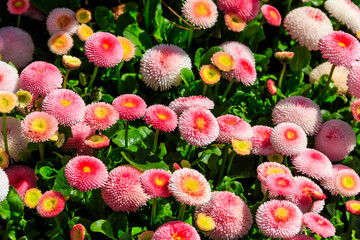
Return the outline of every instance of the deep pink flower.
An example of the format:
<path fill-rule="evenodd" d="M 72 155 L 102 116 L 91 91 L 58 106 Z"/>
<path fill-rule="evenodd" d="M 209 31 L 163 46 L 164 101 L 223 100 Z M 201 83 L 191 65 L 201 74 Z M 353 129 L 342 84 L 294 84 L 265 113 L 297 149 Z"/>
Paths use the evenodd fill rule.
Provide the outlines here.
<path fill-rule="evenodd" d="M 236 65 L 234 70 L 233 71 L 233 72 L 235 79 L 236 82 L 241 82 L 246 86 L 248 86 L 253 85 L 256 79 L 257 74 L 256 73 L 255 65 L 252 64 L 251 61 L 245 58 L 240 58 L 236 60 Z"/>
<path fill-rule="evenodd" d="M 270 5 L 266 4 L 265 4 L 261 7 L 261 11 L 265 18 L 267 22 L 271 25 L 275 26 L 279 26 L 281 25 L 281 21 L 282 19 L 280 14 L 278 10 L 274 7 Z"/>
<path fill-rule="evenodd" d="M 260 8 L 260 1 L 258 0 L 249 0 L 251 1 L 243 0 L 217 0 L 217 3 L 219 7 L 219 9 L 225 12 L 230 12 L 228 11 L 236 12 L 239 17 L 247 21 L 251 21 L 252 20 L 256 17 L 259 12 Z"/>
<path fill-rule="evenodd" d="M 143 189 L 145 193 L 154 198 L 156 198 L 163 197 L 163 198 L 171 196 L 171 192 L 170 194 L 168 187 L 169 181 L 171 174 L 166 171 L 162 169 L 149 169 L 142 173 L 140 177 L 140 182 Z"/>
<path fill-rule="evenodd" d="M 272 174 L 265 178 L 263 182 L 264 186 L 267 191 L 269 191 L 269 195 L 273 198 L 273 197 L 291 195 L 295 193 L 296 185 L 295 179 L 290 175 L 285 173 L 274 173 L 276 174 Z"/>
<path fill-rule="evenodd" d="M 16 190 L 22 199 L 24 199 L 26 191 L 32 188 L 36 188 L 36 182 L 38 179 L 36 175 L 35 174 L 35 170 L 29 167 L 22 165 L 13 165 L 5 169 L 5 173 L 7 174 L 9 181 L 9 185 L 13 186 Z"/>
<path fill-rule="evenodd" d="M 360 201 L 356 200 L 350 200 L 346 202 L 346 207 L 347 211 L 351 212 L 351 213 L 356 215 L 360 215 Z"/>
<path fill-rule="evenodd" d="M 86 106 L 85 111 L 85 115 L 84 122 L 90 126 L 92 128 L 98 130 L 105 130 L 115 124 L 119 118 L 119 114 L 116 111 L 112 105 L 104 102 L 97 102 Z"/>
<path fill-rule="evenodd" d="M 335 235 L 335 228 L 331 222 L 319 214 L 310 212 L 303 215 L 303 220 L 307 228 L 311 230 L 312 232 L 325 238 L 328 238 L 334 235 Z"/>
<path fill-rule="evenodd" d="M 164 105 L 158 104 L 148 107 L 146 110 L 144 118 L 146 124 L 150 124 L 154 128 L 164 132 L 170 132 L 174 131 L 176 127 L 178 122 L 176 113 L 170 108 Z"/>
<path fill-rule="evenodd" d="M 11 14 L 21 15 L 22 14 L 27 11 L 30 5 L 29 0 L 8 0 L 7 4 L 8 10 Z"/>
<path fill-rule="evenodd" d="M 81 224 L 80 223 L 75 225 L 74 225 L 72 229 L 71 230 L 70 234 L 71 240 L 84 240 L 85 238 L 86 231 L 85 227 Z"/>
<path fill-rule="evenodd" d="M 272 145 L 270 141 L 270 136 L 273 129 L 270 127 L 259 125 L 255 125 L 257 126 L 252 127 L 253 135 L 251 139 L 252 147 L 251 151 L 253 155 L 268 156 L 276 153 L 272 146 Z"/>
<path fill-rule="evenodd" d="M 109 138 L 107 136 L 103 135 L 99 135 L 95 134 L 90 136 L 85 139 L 84 144 L 88 147 L 94 149 L 100 149 L 109 146 L 110 142 Z"/>
<path fill-rule="evenodd" d="M 57 216 L 60 212 L 62 212 L 65 206 L 65 199 L 62 193 L 50 190 L 50 191 L 45 192 L 40 198 L 37 205 L 37 211 L 41 217 L 50 218 Z"/>
<path fill-rule="evenodd" d="M 48 140 L 49 140 L 49 138 L 53 136 L 58 129 L 58 123 L 57 119 L 53 116 L 45 112 L 33 112 L 28 115 L 24 119 L 21 124 L 23 131 L 24 136 L 29 139 L 30 142 L 44 142 Z"/>
<path fill-rule="evenodd" d="M 241 140 L 250 140 L 253 135 L 253 132 L 251 127 L 250 124 L 249 124 L 239 117 L 230 114 L 226 114 L 221 116 L 217 118 L 217 120 L 219 127 L 219 135 L 216 140 L 217 142 L 224 143 L 230 143 L 232 139 Z"/>
<path fill-rule="evenodd" d="M 184 222 L 178 221 L 172 221 L 166 223 L 162 225 L 156 230 L 151 239 L 154 240 L 171 240 L 175 239 L 188 240 L 199 240 L 201 239 L 195 228 L 189 224 Z"/>
<path fill-rule="evenodd" d="M 113 103 L 112 104 L 115 109 L 118 113 L 120 118 L 126 120 L 133 120 L 138 119 L 144 116 L 147 106 L 144 100 L 140 97 L 136 95 L 132 94 L 123 94 L 114 99 Z"/>

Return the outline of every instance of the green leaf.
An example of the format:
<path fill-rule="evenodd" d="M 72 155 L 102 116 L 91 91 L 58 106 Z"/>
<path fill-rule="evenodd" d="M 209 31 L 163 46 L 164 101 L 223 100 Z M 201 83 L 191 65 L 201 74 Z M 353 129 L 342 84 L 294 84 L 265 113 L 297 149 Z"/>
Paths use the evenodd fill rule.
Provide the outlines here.
<path fill-rule="evenodd" d="M 289 65 L 291 70 L 295 72 L 299 72 L 309 64 L 311 58 L 311 54 L 307 48 L 306 47 L 302 47 L 299 45 L 295 45 L 297 46 L 292 47 L 290 51 L 294 52 L 294 56 L 292 60 L 290 61 Z"/>
<path fill-rule="evenodd" d="M 11 216 L 16 218 L 22 216 L 24 213 L 24 206 L 23 202 L 21 198 L 13 186 L 10 186 L 9 192 L 6 199 L 10 207 L 11 215 Z"/>
<path fill-rule="evenodd" d="M 90 192 L 92 193 L 87 195 L 89 196 L 85 198 L 85 202 L 87 210 L 97 219 L 100 218 L 104 218 L 105 214 L 105 203 L 101 195 L 101 190 L 99 189 L 95 189 Z"/>
<path fill-rule="evenodd" d="M 132 17 L 132 18 L 136 20 L 137 19 L 138 11 L 138 7 L 137 3 L 136 3 L 132 1 L 128 2 L 127 2 L 124 9 L 124 13 L 129 13 Z"/>
<path fill-rule="evenodd" d="M 92 223 L 90 227 L 91 231 L 95 232 L 99 232 L 112 239 L 116 239 L 114 235 L 113 230 L 110 223 L 106 220 L 101 219 Z"/>
<path fill-rule="evenodd" d="M 65 197 L 69 195 L 72 189 L 68 183 L 68 182 L 65 176 L 65 166 L 61 168 L 61 169 L 58 173 L 55 179 L 54 186 L 53 185 L 53 190 L 56 191 L 61 192 L 64 196 Z"/>
<path fill-rule="evenodd" d="M 203 55 L 204 49 L 205 48 L 201 48 L 197 49 L 197 50 L 195 54 L 194 60 L 194 64 L 197 68 L 199 70 L 201 66 L 201 56 Z"/>
<path fill-rule="evenodd" d="M 129 232 L 128 231 L 128 222 L 126 214 L 122 213 L 114 213 L 110 215 L 107 220 L 111 225 L 114 233 L 116 234 L 114 235 L 119 237 L 125 233 Z"/>
<path fill-rule="evenodd" d="M 190 69 L 186 68 L 182 68 L 180 74 L 180 75 L 182 79 L 186 84 L 187 85 L 194 81 L 195 79 L 193 72 Z"/>
<path fill-rule="evenodd" d="M 167 170 L 169 169 L 167 164 L 163 161 L 155 162 L 148 162 L 147 160 L 145 164 L 141 164 L 137 163 L 130 158 L 125 152 L 121 152 L 121 153 L 126 161 L 140 170 L 145 171 L 151 169 L 162 169 Z"/>
<path fill-rule="evenodd" d="M 5 220 L 9 220 L 11 216 L 10 206 L 7 200 L 5 199 L 1 202 L 0 207 L 0 214 L 1 218 Z"/>
<path fill-rule="evenodd" d="M 135 24 L 131 24 L 126 27 L 123 32 L 124 37 L 128 38 L 129 40 L 144 51 L 152 47 L 152 42 L 150 36 L 143 30 L 139 27 L 137 23 L 133 23 Z"/>
<path fill-rule="evenodd" d="M 112 12 L 107 8 L 103 6 L 97 6 L 95 9 L 94 14 L 96 23 L 98 24 L 101 29 L 106 30 L 112 29 L 115 30 L 116 28 L 116 23 Z"/>
<path fill-rule="evenodd" d="M 130 151 L 136 152 L 138 148 L 138 145 L 142 144 L 140 143 L 142 142 L 140 133 L 136 130 L 129 129 L 128 132 L 128 147 Z M 120 147 L 125 147 L 125 131 L 124 129 L 119 132 L 118 133 L 115 138 L 112 139 L 113 142 Z"/>
<path fill-rule="evenodd" d="M 135 92 L 139 85 L 137 79 L 137 74 L 135 73 L 126 73 L 122 75 L 120 81 L 119 81 L 117 86 L 118 92 L 118 94 L 122 94 L 133 93 Z"/>

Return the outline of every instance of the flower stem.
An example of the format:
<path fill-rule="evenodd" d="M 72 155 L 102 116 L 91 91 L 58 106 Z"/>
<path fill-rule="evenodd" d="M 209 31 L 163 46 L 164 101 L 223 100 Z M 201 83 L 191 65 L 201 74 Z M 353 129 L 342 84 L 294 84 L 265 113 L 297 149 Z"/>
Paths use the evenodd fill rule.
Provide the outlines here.
<path fill-rule="evenodd" d="M 281 91 L 282 83 L 283 81 L 286 68 L 286 64 L 283 64 L 283 66 L 280 76 L 279 81 L 279 85 L 278 87 Z"/>
<path fill-rule="evenodd" d="M 65 76 L 64 77 L 63 88 L 66 89 L 66 86 L 68 77 L 70 70 L 67 70 Z"/>
<path fill-rule="evenodd" d="M 97 74 L 99 67 L 100 66 L 95 65 L 95 67 L 88 86 L 87 92 L 89 92 L 93 84 L 95 78 Z"/>
<path fill-rule="evenodd" d="M 20 28 L 21 16 L 21 14 L 19 14 L 17 18 L 17 27 Z"/>
<path fill-rule="evenodd" d="M 128 128 L 129 124 L 128 120 L 126 120 L 125 125 L 125 148 L 128 148 Z"/>
<path fill-rule="evenodd" d="M 182 204 L 181 207 L 179 215 L 179 220 L 182 221 L 183 219 L 186 207 L 186 204 Z"/>
<path fill-rule="evenodd" d="M 151 217 L 150 224 L 152 230 L 154 227 L 156 212 L 157 198 L 153 198 L 152 208 L 151 213 Z"/>
<path fill-rule="evenodd" d="M 261 199 L 261 203 L 265 203 L 263 202 L 267 201 L 269 195 L 269 191 L 266 191 L 266 192 L 262 200 Z"/>
<path fill-rule="evenodd" d="M 7 127 L 6 120 L 7 114 L 5 113 L 3 113 L 2 121 L 3 125 L 3 133 L 4 145 L 5 151 L 9 158 L 10 158 L 9 152 L 8 149 L 7 132 Z"/>
<path fill-rule="evenodd" d="M 28 110 L 27 105 L 24 109 L 25 113 L 25 116 L 29 115 L 28 114 Z"/>
<path fill-rule="evenodd" d="M 153 153 L 156 154 L 157 145 L 158 141 L 158 138 L 160 130 L 158 129 L 156 129 L 156 131 L 154 139 L 153 149 Z"/>
<path fill-rule="evenodd" d="M 229 145 L 230 144 L 226 143 L 224 149 L 222 163 L 219 176 L 218 180 L 218 184 L 222 181 L 225 168 L 226 164 L 227 157 L 228 155 Z"/>
<path fill-rule="evenodd" d="M 320 96 L 322 96 L 319 101 L 318 105 L 321 106 L 321 105 L 325 99 L 326 93 L 329 87 L 331 80 L 332 76 L 336 66 L 334 65 L 332 65 L 332 67 L 328 76 L 328 77 L 325 87 L 321 93 L 320 92 Z"/>
<path fill-rule="evenodd" d="M 316 200 L 315 201 L 312 197 L 312 201 L 307 211 L 308 212 L 310 212 Z"/>
<path fill-rule="evenodd" d="M 284 164 L 287 168 L 288 166 L 287 156 L 284 156 Z"/>
<path fill-rule="evenodd" d="M 229 158 L 229 161 L 227 169 L 227 175 L 229 175 L 231 168 L 233 160 L 236 154 L 234 151 L 232 151 Z"/>
<path fill-rule="evenodd" d="M 289 12 L 291 7 L 292 1 L 293 0 L 288 0 L 287 12 Z"/>
<path fill-rule="evenodd" d="M 189 162 L 190 158 L 191 153 L 195 146 L 193 145 L 192 144 L 188 151 L 186 156 L 186 160 L 188 160 Z"/>
<path fill-rule="evenodd" d="M 225 99 L 232 86 L 234 82 L 235 78 L 233 78 L 229 83 L 223 95 L 223 99 Z"/>
<path fill-rule="evenodd" d="M 349 221 L 349 223 L 348 227 L 347 232 L 350 236 L 349 237 L 351 236 L 351 231 L 352 231 L 355 218 L 354 214 L 351 213 Z"/>
<path fill-rule="evenodd" d="M 146 32 L 150 32 L 150 21 L 149 17 L 150 5 L 150 0 L 146 0 L 145 7 L 144 15 L 145 23 L 145 28 Z"/>
<path fill-rule="evenodd" d="M 43 161 L 45 160 L 45 155 L 44 146 L 44 142 L 39 142 L 38 146 L 39 145 L 40 160 Z"/>
<path fill-rule="evenodd" d="M 259 160 L 258 165 L 262 164 L 263 160 L 263 156 L 259 156 Z"/>
<path fill-rule="evenodd" d="M 207 87 L 208 85 L 204 83 L 203 91 L 202 92 L 202 96 L 205 96 L 206 95 Z"/>
<path fill-rule="evenodd" d="M 188 51 L 190 51 L 191 44 L 193 36 L 194 27 L 192 26 L 191 26 L 188 37 L 187 48 Z"/>

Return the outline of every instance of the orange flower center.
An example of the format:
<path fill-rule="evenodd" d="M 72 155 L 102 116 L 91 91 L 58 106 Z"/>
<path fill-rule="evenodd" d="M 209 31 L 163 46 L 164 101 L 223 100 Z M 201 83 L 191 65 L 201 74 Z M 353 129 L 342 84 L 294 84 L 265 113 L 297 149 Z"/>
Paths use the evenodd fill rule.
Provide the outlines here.
<path fill-rule="evenodd" d="M 289 182 L 288 181 L 284 179 L 279 179 L 281 180 L 277 180 L 279 181 L 277 182 L 279 186 L 283 186 L 282 187 L 290 185 L 289 184 Z"/>
<path fill-rule="evenodd" d="M 293 130 L 288 130 L 286 131 L 285 132 L 285 136 L 287 140 L 291 140 L 295 139 L 297 135 L 295 131 Z"/>
<path fill-rule="evenodd" d="M 352 189 L 354 187 L 355 183 L 354 179 L 350 176 L 344 176 L 342 179 L 342 183 L 343 187 L 347 188 L 348 189 Z"/>
<path fill-rule="evenodd" d="M 20 1 L 22 0 L 18 1 L 15 1 L 13 5 L 15 8 L 19 8 L 23 6 L 24 5 L 24 1 Z"/>
<path fill-rule="evenodd" d="M 205 128 L 206 122 L 203 118 L 202 119 L 201 117 L 196 120 L 196 125 L 199 131 L 203 130 Z"/>
<path fill-rule="evenodd" d="M 272 18 L 277 19 L 278 17 L 276 13 L 274 12 L 276 11 L 270 10 L 269 13 Z"/>
<path fill-rule="evenodd" d="M 103 43 L 103 47 L 106 51 L 107 50 L 110 48 L 110 45 L 107 43 Z"/>
<path fill-rule="evenodd" d="M 196 5 L 195 8 L 196 12 L 201 15 L 205 16 L 210 14 L 210 12 L 208 6 L 204 3 L 200 3 Z"/>
<path fill-rule="evenodd" d="M 283 207 L 280 207 L 276 209 L 274 213 L 275 218 L 279 221 L 284 221 L 288 218 L 289 214 L 289 210 Z"/>
<path fill-rule="evenodd" d="M 157 176 L 156 178 L 155 176 L 155 184 L 158 186 L 164 186 L 165 185 L 165 181 Z"/>
<path fill-rule="evenodd" d="M 67 16 L 62 16 L 58 18 L 57 22 L 59 27 L 62 28 L 66 27 L 69 22 L 70 22 L 70 18 Z"/>
<path fill-rule="evenodd" d="M 181 236 L 177 234 L 179 233 L 174 233 L 172 236 L 172 239 L 177 240 L 184 240 L 186 239 Z"/>
<path fill-rule="evenodd" d="M 159 113 L 158 116 L 161 120 L 166 120 L 167 118 L 167 116 L 165 114 Z"/>

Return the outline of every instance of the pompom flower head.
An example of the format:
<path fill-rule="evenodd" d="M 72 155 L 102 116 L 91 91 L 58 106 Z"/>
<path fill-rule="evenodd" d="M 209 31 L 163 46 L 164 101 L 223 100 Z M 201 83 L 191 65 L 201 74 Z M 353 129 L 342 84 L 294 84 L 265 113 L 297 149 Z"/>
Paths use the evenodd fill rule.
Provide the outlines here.
<path fill-rule="evenodd" d="M 334 189 L 339 195 L 347 197 L 355 196 L 360 193 L 360 178 L 358 174 L 352 169 L 346 169 L 339 171 L 335 176 L 335 184 L 334 182 L 335 189 Z"/>
<path fill-rule="evenodd" d="M 302 225 L 302 214 L 299 208 L 291 202 L 283 200 L 270 200 L 260 205 L 256 213 L 256 222 L 261 232 L 267 236 L 274 238 L 289 238 L 293 237 L 299 233 L 301 229 Z"/>
<path fill-rule="evenodd" d="M 267 22 L 271 25 L 276 26 L 280 26 L 281 24 L 282 19 L 280 14 L 278 10 L 274 7 L 270 5 L 266 4 L 265 4 L 261 7 L 261 11 L 265 18 Z"/>
<path fill-rule="evenodd" d="M 347 157 L 354 148 L 356 144 L 356 136 L 354 131 L 349 124 L 341 120 L 334 119 L 328 121 L 323 124 L 320 130 L 313 140 L 315 140 L 314 144 L 316 149 L 323 153 L 333 162 L 342 160 Z"/>
<path fill-rule="evenodd" d="M 21 15 L 21 14 L 25 13 L 28 9 L 30 5 L 29 0 L 8 0 L 7 4 L 8 10 L 11 14 Z"/>
<path fill-rule="evenodd" d="M 171 194 L 168 189 L 169 180 L 171 176 L 171 174 L 164 170 L 160 169 L 149 169 L 142 173 L 140 177 L 140 182 L 143 189 L 145 193 L 154 198 L 165 197 L 163 198 L 171 196 Z"/>
<path fill-rule="evenodd" d="M 250 125 L 242 119 L 241 118 L 234 115 L 228 114 L 216 118 L 219 126 L 219 135 L 216 140 L 217 142 L 224 143 L 230 143 L 232 139 L 243 140 L 250 140 L 253 135 L 252 129 Z"/>
<path fill-rule="evenodd" d="M 340 31 L 334 31 L 329 33 L 328 33 L 322 37 L 319 41 L 318 47 L 322 54 L 322 58 L 328 59 L 328 61 L 336 66 L 350 67 L 353 62 L 360 59 L 360 43 L 355 37 L 350 34 Z"/>
<path fill-rule="evenodd" d="M 51 218 L 56 216 L 61 212 L 62 212 L 65 206 L 65 199 L 62 193 L 50 190 L 50 191 L 45 192 L 40 198 L 38 202 L 37 208 L 36 208 L 39 215 L 45 218 Z"/>
<path fill-rule="evenodd" d="M 71 9 L 65 8 L 54 8 L 49 14 L 47 18 L 46 23 L 47 29 L 50 34 L 53 34 L 60 31 L 69 32 L 67 33 L 72 34 L 76 31 L 78 24 L 75 14 Z"/>
<path fill-rule="evenodd" d="M 211 189 L 209 184 L 205 177 L 199 172 L 193 169 L 184 168 L 174 172 L 170 178 L 168 188 L 170 192 L 174 196 L 176 200 L 183 204 L 186 204 L 192 206 L 196 206 L 207 202 L 210 198 Z"/>
<path fill-rule="evenodd" d="M 130 166 L 119 166 L 111 171 L 109 174 L 108 179 L 104 186 L 101 190 L 102 197 L 107 205 L 114 211 L 119 212 L 119 211 L 126 212 L 135 212 L 139 208 L 144 205 L 145 205 L 149 198 L 149 196 L 145 193 L 141 187 L 140 181 L 139 179 L 141 174 L 140 171 Z"/>
<path fill-rule="evenodd" d="M 66 32 L 60 31 L 61 32 L 54 33 L 50 38 L 48 41 L 48 46 L 51 52 L 52 52 L 57 55 L 64 55 L 68 53 L 69 51 L 73 46 L 73 40 L 70 34 Z"/>
<path fill-rule="evenodd" d="M 90 126 L 91 128 L 99 130 L 104 130 L 116 123 L 119 118 L 119 114 L 116 111 L 113 106 L 107 103 L 103 102 L 99 102 L 97 103 L 93 103 L 89 105 L 86 106 L 85 111 L 85 118 L 84 122 Z"/>
<path fill-rule="evenodd" d="M 295 123 L 303 129 L 307 135 L 312 136 L 316 134 L 319 130 L 321 126 L 322 120 L 322 116 L 320 111 L 320 107 L 310 99 L 302 96 L 291 96 L 280 101 L 276 104 L 272 112 L 272 119 L 274 124 L 278 124 L 287 122 L 291 123 Z"/>
<path fill-rule="evenodd" d="M 310 212 L 303 215 L 303 220 L 305 224 L 306 227 L 312 231 L 312 232 L 325 238 L 328 238 L 334 235 L 335 235 L 335 228 L 331 222 L 319 214 Z"/>
<path fill-rule="evenodd" d="M 220 81 L 221 76 L 220 72 L 217 68 L 212 65 L 208 64 L 210 65 L 203 65 L 199 70 L 199 74 L 201 79 L 205 84 L 210 85 L 216 84 L 216 83 Z"/>
<path fill-rule="evenodd" d="M 242 19 L 249 21 L 253 20 L 257 15 L 259 13 L 260 7 L 260 1 L 258 0 L 249 0 L 251 1 L 245 0 L 217 0 L 217 3 L 219 7 L 219 9 L 225 12 L 230 12 L 228 11 L 236 12 L 237 15 Z"/>
<path fill-rule="evenodd" d="M 140 74 L 142 75 L 142 79 L 146 85 L 156 90 L 160 89 L 160 91 L 166 90 L 174 86 L 178 86 L 182 80 L 180 75 L 181 69 L 186 68 L 191 69 L 191 60 L 187 53 L 182 49 L 174 45 L 161 44 L 147 50 L 143 55 L 140 61 Z"/>
<path fill-rule="evenodd" d="M 5 91 L 0 91 L 0 113 L 9 113 L 15 108 L 17 101 L 17 97 L 14 93 Z"/>
<path fill-rule="evenodd" d="M 199 240 L 201 239 L 195 228 L 189 224 L 184 222 L 178 221 L 172 221 L 166 223 L 162 225 L 156 230 L 151 239 L 154 240 L 171 240 L 175 239 L 188 240 Z"/>
<path fill-rule="evenodd" d="M 30 208 L 36 208 L 37 204 L 39 200 L 42 195 L 41 191 L 39 189 L 35 188 L 30 188 L 32 189 L 27 190 L 25 194 L 24 201 L 25 205 Z"/>
<path fill-rule="evenodd" d="M 309 7 L 300 7 L 292 10 L 287 14 L 284 20 L 283 24 L 285 28 L 289 33 L 291 37 L 297 41 L 302 46 L 304 46 L 310 50 L 318 50 L 318 43 L 321 38 L 326 34 L 333 31 L 333 28 L 330 20 L 323 11 L 317 8 Z"/>
<path fill-rule="evenodd" d="M 33 94 L 38 94 L 44 96 L 56 89 L 61 87 L 63 80 L 61 73 L 58 68 L 54 65 L 46 62 L 39 61 L 35 61 L 30 64 L 21 72 L 19 84 L 21 89 L 28 91 Z"/>
<path fill-rule="evenodd" d="M 253 135 L 251 139 L 252 147 L 252 148 L 251 152 L 256 155 L 264 156 L 268 156 L 274 154 L 275 152 L 270 141 L 270 136 L 273 129 L 270 127 L 259 125 L 252 127 Z"/>
<path fill-rule="evenodd" d="M 85 238 L 86 231 L 85 227 L 81 224 L 77 224 L 75 225 L 74 225 L 70 233 L 71 240 L 84 240 Z"/>
<path fill-rule="evenodd" d="M 0 61 L 0 91 L 2 91 L 15 92 L 18 87 L 19 76 L 16 69 L 12 66 L 2 61 Z M 0 51 L 1 53 L 1 49 Z"/>
<path fill-rule="evenodd" d="M 360 122 L 360 99 L 357 99 L 351 103 L 351 111 L 354 118 L 355 120 L 356 118 L 356 121 Z"/>
<path fill-rule="evenodd" d="M 5 47 L 1 50 L 1 55 L 2 59 L 1 60 L 5 62 L 12 62 L 18 69 L 24 67 L 32 61 L 35 48 L 34 43 L 30 35 L 26 32 L 19 28 L 10 26 L 6 27 L 0 28 L 0 38 L 2 38 Z"/>
<path fill-rule="evenodd" d="M 94 33 L 92 29 L 87 25 L 85 24 L 81 24 L 77 29 L 76 33 L 77 35 L 81 41 L 85 41 Z"/>
<path fill-rule="evenodd" d="M 2 170 L 4 169 L 0 168 L 0 203 L 5 199 L 6 199 L 9 189 L 9 180 L 7 174 Z"/>
<path fill-rule="evenodd" d="M 159 104 L 155 105 L 153 105 L 147 108 L 144 117 L 145 123 L 148 124 L 152 125 L 154 128 L 164 132 L 170 132 L 174 131 L 177 125 L 177 116 L 175 112 L 170 108 L 166 106 Z"/>
<path fill-rule="evenodd" d="M 87 38 L 84 46 L 85 54 L 90 62 L 94 63 L 96 66 L 109 68 L 115 66 L 121 62 L 123 57 L 123 52 L 124 54 L 123 48 L 119 40 L 113 34 L 105 32 L 96 32 Z"/>
<path fill-rule="evenodd" d="M 140 97 L 136 95 L 132 94 L 124 94 L 114 99 L 114 100 L 112 104 L 115 109 L 118 113 L 120 118 L 126 120 L 133 120 L 138 119 L 144 116 L 147 106 L 145 101 Z"/>
<path fill-rule="evenodd" d="M 195 216 L 199 217 L 202 213 L 212 218 L 215 224 L 215 229 L 205 232 L 204 231 L 204 235 L 216 240 L 225 239 L 237 239 L 241 238 L 247 234 L 251 227 L 253 222 L 251 213 L 249 208 L 242 199 L 231 192 L 225 191 L 217 191 L 211 193 L 211 199 L 206 203 L 196 207 L 195 212 Z"/>
<path fill-rule="evenodd" d="M 58 123 L 57 119 L 53 116 L 45 112 L 33 112 L 28 115 L 24 119 L 21 124 L 23 131 L 24 136 L 29 139 L 30 142 L 43 142 L 49 140 L 50 137 L 53 136 L 58 129 Z"/>
<path fill-rule="evenodd" d="M 360 96 L 360 62 L 354 62 L 347 77 L 346 85 L 347 83 L 349 93 L 353 96 L 357 98 L 359 98 Z"/>
<path fill-rule="evenodd" d="M 71 127 L 72 134 L 72 138 L 69 138 L 63 146 L 64 151 L 65 150 L 70 149 L 75 149 L 77 150 L 77 154 L 82 155 L 92 155 L 93 152 L 92 149 L 85 145 L 84 140 L 85 142 L 86 138 L 95 134 L 95 129 L 90 128 L 86 123 L 82 122 L 79 123 Z"/>
<path fill-rule="evenodd" d="M 182 113 L 182 112 L 191 108 L 192 107 L 204 109 L 208 109 L 209 110 L 214 108 L 214 102 L 208 98 L 203 96 L 192 96 L 188 97 L 180 97 L 172 101 L 168 106 L 178 114 Z"/>
<path fill-rule="evenodd" d="M 67 126 L 71 126 L 83 121 L 85 114 L 85 103 L 81 97 L 76 93 L 70 90 L 64 89 L 58 89 L 53 91 L 45 97 L 43 101 L 42 110 L 54 116 L 58 120 L 59 124 Z"/>
<path fill-rule="evenodd" d="M 234 69 L 235 67 L 235 61 L 233 57 L 228 53 L 224 52 L 216 52 L 211 58 L 211 60 L 212 64 L 216 66 L 219 70 L 224 71 L 229 71 Z"/>
<path fill-rule="evenodd" d="M 352 214 L 359 215 L 360 215 L 360 201 L 356 200 L 350 200 L 346 202 L 346 210 L 352 213 Z"/>
<path fill-rule="evenodd" d="M 295 167 L 296 170 L 305 174 L 309 176 L 319 180 L 326 177 L 330 177 L 333 173 L 332 168 L 332 164 L 328 157 L 326 156 L 322 153 L 314 149 L 306 149 L 291 159 L 292 162 Z"/>
<path fill-rule="evenodd" d="M 120 41 L 124 51 L 122 60 L 125 61 L 129 61 L 135 57 L 135 51 L 136 47 L 135 47 L 134 43 L 133 43 L 128 39 L 124 37 L 119 37 L 118 35 L 118 40 Z"/>
<path fill-rule="evenodd" d="M 307 138 L 305 133 L 299 125 L 292 123 L 281 123 L 275 127 L 272 131 L 270 136 L 270 140 L 272 145 L 276 152 L 278 152 L 284 155 L 291 156 L 296 155 L 300 153 L 306 149 L 307 143 Z"/>
<path fill-rule="evenodd" d="M 294 194 L 296 186 L 296 183 L 294 179 L 291 175 L 284 173 L 275 173 L 277 174 L 272 174 L 267 177 L 263 182 L 265 189 L 269 191 L 269 195 L 272 197 L 280 196 L 284 196 Z"/>
<path fill-rule="evenodd" d="M 20 165 L 12 165 L 12 166 L 4 170 L 7 175 L 9 180 L 9 185 L 13 186 L 16 190 L 22 199 L 24 199 L 25 195 L 25 194 L 28 190 L 32 188 L 36 188 L 36 182 L 38 178 L 36 177 L 34 169 L 31 168 L 26 166 Z"/>
<path fill-rule="evenodd" d="M 291 175 L 291 173 L 290 169 L 285 166 L 285 165 L 274 162 L 267 162 L 260 164 L 257 168 L 257 178 L 261 181 L 263 182 L 269 176 L 276 173 L 284 173 L 290 175 Z"/>
<path fill-rule="evenodd" d="M 101 160 L 94 157 L 88 156 L 77 156 L 69 161 L 66 165 L 65 170 L 65 176 L 69 183 L 69 185 L 81 191 L 90 191 L 90 190 L 102 187 L 105 183 L 107 179 L 108 175 L 107 168 Z"/>
<path fill-rule="evenodd" d="M 109 138 L 104 135 L 93 135 L 88 137 L 87 137 L 84 142 L 86 146 L 87 146 L 93 149 L 100 149 L 109 146 L 110 142 Z"/>
<path fill-rule="evenodd" d="M 83 8 L 79 8 L 81 9 L 77 10 L 76 15 L 75 13 L 76 19 L 79 23 L 85 24 L 89 22 L 92 18 L 91 12 Z"/>
<path fill-rule="evenodd" d="M 240 32 L 244 30 L 247 25 L 245 20 L 241 19 L 235 12 L 226 12 L 224 16 L 225 24 L 227 26 L 228 30 L 236 32 Z"/>
<path fill-rule="evenodd" d="M 186 141 L 192 145 L 197 146 L 206 146 L 213 142 L 219 135 L 219 126 L 216 119 L 210 111 L 205 109 L 196 108 L 194 107 L 182 113 L 179 119 L 179 130 L 182 137 Z"/>
<path fill-rule="evenodd" d="M 245 58 L 240 58 L 236 60 L 236 63 L 235 68 L 233 72 L 235 79 L 236 82 L 240 82 L 244 84 L 245 86 L 249 86 L 253 84 L 254 84 L 257 75 L 256 72 L 255 65 L 252 64 L 251 61 Z"/>
<path fill-rule="evenodd" d="M 188 21 L 195 26 L 197 26 L 204 29 L 209 28 L 210 28 L 215 25 L 216 21 L 217 21 L 218 13 L 216 5 L 212 0 L 186 0 L 182 7 L 182 12 Z"/>

